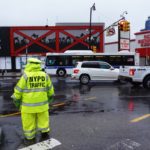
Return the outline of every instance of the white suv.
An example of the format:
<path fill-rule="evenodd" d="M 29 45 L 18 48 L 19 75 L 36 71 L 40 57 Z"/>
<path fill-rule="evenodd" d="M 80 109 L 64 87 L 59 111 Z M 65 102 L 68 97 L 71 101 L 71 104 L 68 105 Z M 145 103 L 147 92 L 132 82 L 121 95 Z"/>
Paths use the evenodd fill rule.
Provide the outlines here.
<path fill-rule="evenodd" d="M 77 62 L 77 63 L 74 69 L 73 70 L 73 74 L 72 72 L 71 78 L 76 80 L 80 80 L 80 83 L 83 84 L 88 84 L 90 80 L 102 80 L 117 81 L 119 76 L 119 69 L 113 67 L 109 64 L 107 62 L 99 61 L 85 61 L 81 62 Z"/>

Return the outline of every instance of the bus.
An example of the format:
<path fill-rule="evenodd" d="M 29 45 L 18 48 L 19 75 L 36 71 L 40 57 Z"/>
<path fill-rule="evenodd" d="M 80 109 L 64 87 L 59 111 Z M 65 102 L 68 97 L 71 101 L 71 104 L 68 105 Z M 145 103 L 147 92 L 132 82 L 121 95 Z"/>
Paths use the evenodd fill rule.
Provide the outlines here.
<path fill-rule="evenodd" d="M 121 66 L 132 66 L 139 65 L 139 53 L 126 51 L 122 51 L 115 53 L 93 53 L 92 51 L 88 50 L 69 50 L 63 53 L 48 53 L 46 54 L 45 65 L 45 70 L 48 74 L 53 75 L 57 75 L 61 77 L 63 77 L 67 75 L 71 75 L 72 73 L 72 69 L 75 67 L 76 63 L 76 62 L 83 61 L 103 61 L 107 62 L 113 66 L 114 68 L 118 68 Z"/>

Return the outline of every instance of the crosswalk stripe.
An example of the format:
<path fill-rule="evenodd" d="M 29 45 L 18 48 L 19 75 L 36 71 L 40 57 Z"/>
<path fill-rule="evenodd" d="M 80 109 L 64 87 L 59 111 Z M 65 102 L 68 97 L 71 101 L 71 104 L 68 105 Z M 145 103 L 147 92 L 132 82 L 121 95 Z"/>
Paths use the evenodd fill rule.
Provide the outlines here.
<path fill-rule="evenodd" d="M 57 140 L 53 138 L 52 138 L 50 139 L 49 139 L 45 141 L 34 144 L 27 147 L 25 147 L 17 150 L 48 150 L 60 145 L 62 144 Z"/>

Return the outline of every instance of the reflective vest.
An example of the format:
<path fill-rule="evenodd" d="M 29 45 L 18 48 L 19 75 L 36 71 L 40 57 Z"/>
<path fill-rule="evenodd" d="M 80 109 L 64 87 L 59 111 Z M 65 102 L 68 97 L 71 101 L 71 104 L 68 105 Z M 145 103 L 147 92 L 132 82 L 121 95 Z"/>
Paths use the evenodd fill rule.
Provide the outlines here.
<path fill-rule="evenodd" d="M 48 99 L 54 94 L 54 89 L 51 81 L 50 78 L 45 72 L 41 71 L 30 71 L 32 72 L 25 71 L 25 72 L 20 79 L 16 86 L 14 90 L 14 93 L 12 97 L 17 101 L 21 101 L 21 112 L 30 113 L 36 113 L 45 111 L 49 109 Z"/>

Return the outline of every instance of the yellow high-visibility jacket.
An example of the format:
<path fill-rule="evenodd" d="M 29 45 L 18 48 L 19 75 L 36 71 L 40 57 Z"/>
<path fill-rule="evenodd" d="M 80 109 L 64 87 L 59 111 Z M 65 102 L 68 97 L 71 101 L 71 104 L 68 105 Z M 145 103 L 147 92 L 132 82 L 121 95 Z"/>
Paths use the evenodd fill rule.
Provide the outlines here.
<path fill-rule="evenodd" d="M 28 63 L 30 64 L 27 64 L 23 75 L 21 77 L 14 89 L 14 93 L 13 93 L 12 97 L 14 100 L 14 102 L 20 104 L 20 106 L 21 112 L 30 113 L 36 113 L 45 111 L 49 109 L 49 100 L 54 94 L 54 88 L 50 79 L 50 78 L 45 72 L 41 71 L 41 69 L 40 64 L 32 63 Z"/>

